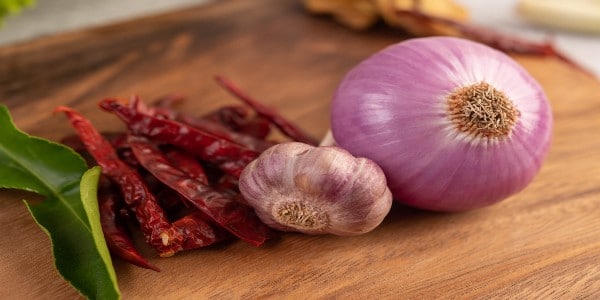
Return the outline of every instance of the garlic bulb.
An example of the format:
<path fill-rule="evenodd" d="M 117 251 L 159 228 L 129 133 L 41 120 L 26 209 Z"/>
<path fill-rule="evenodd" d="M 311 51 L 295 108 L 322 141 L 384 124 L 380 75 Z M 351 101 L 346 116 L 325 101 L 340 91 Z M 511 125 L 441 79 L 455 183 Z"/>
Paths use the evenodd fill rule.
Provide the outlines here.
<path fill-rule="evenodd" d="M 385 177 L 378 165 L 366 158 L 356 158 L 345 150 L 338 147 L 315 147 L 301 143 L 292 142 L 275 145 L 264 152 L 254 161 L 247 166 L 240 177 L 239 188 L 247 202 L 255 208 L 257 214 L 264 223 L 273 228 L 285 231 L 296 231 L 311 234 L 323 234 L 328 233 L 345 236 L 366 233 L 378 226 L 390 210 L 392 201 L 391 193 L 387 186 Z"/>

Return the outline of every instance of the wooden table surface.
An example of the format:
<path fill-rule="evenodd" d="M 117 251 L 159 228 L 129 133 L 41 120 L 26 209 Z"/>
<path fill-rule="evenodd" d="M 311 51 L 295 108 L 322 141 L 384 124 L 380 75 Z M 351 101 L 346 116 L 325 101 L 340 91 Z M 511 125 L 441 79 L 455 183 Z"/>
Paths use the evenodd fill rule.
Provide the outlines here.
<path fill-rule="evenodd" d="M 371 233 L 356 237 L 314 236 L 287 234 L 277 241 L 257 249 L 239 241 L 207 249 L 191 251 L 162 259 L 149 249 L 141 249 L 163 272 L 157 273 L 114 261 L 123 299 L 300 297 L 385 298 L 428 299 L 432 298 L 597 299 L 600 293 L 600 84 L 553 59 L 516 57 L 545 88 L 554 110 L 555 124 L 552 149 L 542 171 L 524 191 L 494 206 L 464 213 L 447 214 L 426 212 L 395 205 L 383 224 Z M 364 33 L 351 32 L 328 19 L 307 15 L 297 1 L 262 0 L 258 1 L 221 1 L 210 5 L 100 28 L 49 37 L 28 43 L 0 49 L 0 101 L 8 106 L 17 125 L 28 133 L 55 140 L 72 132 L 63 115 L 51 115 L 52 108 L 68 104 L 85 114 L 102 130 L 122 130 L 121 123 L 95 106 L 104 97 L 137 94 L 149 100 L 174 91 L 190 98 L 181 108 L 197 115 L 235 101 L 211 80 L 214 74 L 226 75 L 251 94 L 279 110 L 315 136 L 322 136 L 328 128 L 330 98 L 341 77 L 357 63 L 379 49 L 405 38 L 401 33 L 382 28 Z M 76 291 L 62 280 L 54 268 L 48 238 L 33 221 L 20 199 L 31 196 L 24 193 L 0 190 L 0 299 L 67 299 L 79 297 Z"/>

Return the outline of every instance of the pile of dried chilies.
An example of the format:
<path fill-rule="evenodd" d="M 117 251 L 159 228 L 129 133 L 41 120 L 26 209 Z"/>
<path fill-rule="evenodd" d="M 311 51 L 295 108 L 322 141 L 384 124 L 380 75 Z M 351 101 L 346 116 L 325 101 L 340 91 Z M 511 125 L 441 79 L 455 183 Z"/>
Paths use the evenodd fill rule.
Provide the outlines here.
<path fill-rule="evenodd" d="M 78 134 L 64 138 L 62 142 L 88 157 L 91 163 L 103 167 L 98 196 L 102 228 L 110 250 L 115 255 L 133 264 L 158 271 L 136 250 L 125 226 L 126 220 L 132 219 L 138 224 L 148 245 L 157 250 L 161 257 L 169 257 L 177 252 L 211 245 L 233 236 L 259 247 L 275 233 L 260 221 L 251 207 L 246 204 L 238 189 L 238 178 L 244 167 L 275 142 L 266 139 L 273 126 L 294 141 L 317 145 L 316 141 L 286 119 L 243 93 L 229 81 L 217 76 L 217 82 L 256 112 L 251 116 L 245 106 L 226 106 L 201 117 L 190 116 L 172 109 L 174 103 L 182 98 L 165 97 L 150 107 L 134 96 L 126 105 L 114 99 L 105 99 L 98 104 L 103 109 L 114 114 L 126 124 L 128 130 L 123 133 L 101 133 L 93 127 L 90 121 L 74 110 L 66 107 L 56 109 L 66 114 Z"/>

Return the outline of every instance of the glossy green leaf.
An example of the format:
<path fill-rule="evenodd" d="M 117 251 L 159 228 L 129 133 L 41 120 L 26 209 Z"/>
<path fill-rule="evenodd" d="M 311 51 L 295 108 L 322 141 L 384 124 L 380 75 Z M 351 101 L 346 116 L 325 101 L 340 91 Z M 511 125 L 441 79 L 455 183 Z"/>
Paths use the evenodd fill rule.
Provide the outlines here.
<path fill-rule="evenodd" d="M 0 105 L 0 188 L 9 188 L 31 191 L 46 197 L 41 203 L 34 204 L 24 201 L 35 220 L 50 237 L 56 267 L 61 276 L 85 296 L 91 299 L 119 299 L 120 295 L 114 270 L 100 226 L 96 190 L 100 172 L 99 168 L 94 168 L 86 173 L 87 168 L 83 159 L 68 147 L 39 138 L 30 136 L 20 131 L 15 127 L 5 106 Z"/>

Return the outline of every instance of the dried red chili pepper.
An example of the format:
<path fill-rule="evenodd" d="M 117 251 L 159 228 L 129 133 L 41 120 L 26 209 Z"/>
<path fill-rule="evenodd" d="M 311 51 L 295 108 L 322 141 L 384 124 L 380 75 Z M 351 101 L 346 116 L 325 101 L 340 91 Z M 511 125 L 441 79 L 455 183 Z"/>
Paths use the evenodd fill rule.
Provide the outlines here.
<path fill-rule="evenodd" d="M 117 193 L 114 192 L 108 179 L 102 176 L 99 184 L 98 193 L 98 199 L 101 227 L 110 252 L 116 256 L 128 262 L 138 266 L 160 272 L 160 269 L 150 264 L 136 249 L 124 226 L 118 221 L 118 212 L 120 208 L 118 204 L 122 201 Z"/>
<path fill-rule="evenodd" d="M 161 182 L 162 189 L 154 193 L 159 203 L 163 209 L 168 215 L 170 220 L 173 220 L 175 217 L 180 216 L 186 212 L 190 208 L 180 194 L 170 188 L 165 186 Z"/>
<path fill-rule="evenodd" d="M 71 134 L 61 138 L 60 143 L 65 145 L 76 151 L 86 150 L 85 146 L 78 134 Z M 118 148 L 122 146 L 122 141 L 127 138 L 125 133 L 119 132 L 100 132 L 101 135 L 113 145 L 113 147 Z"/>
<path fill-rule="evenodd" d="M 85 146 L 77 134 L 72 134 L 64 137 L 60 139 L 60 143 L 69 147 L 75 151 L 77 152 L 84 151 L 85 151 Z"/>
<path fill-rule="evenodd" d="M 271 230 L 258 219 L 252 208 L 240 204 L 222 194 L 217 192 L 207 185 L 189 176 L 182 171 L 173 166 L 154 144 L 151 143 L 147 138 L 139 136 L 129 135 L 128 141 L 140 163 L 149 171 L 166 185 L 177 191 L 182 195 L 192 204 L 218 224 L 222 226 L 230 232 L 243 240 L 256 246 L 263 244 L 271 235 Z"/>
<path fill-rule="evenodd" d="M 221 125 L 208 120 L 192 118 L 181 114 L 176 120 L 217 136 L 238 144 L 255 151 L 261 152 L 276 144 L 276 143 L 260 139 L 254 136 L 238 132 L 232 131 Z"/>
<path fill-rule="evenodd" d="M 272 122 L 277 127 L 287 136 L 296 141 L 312 145 L 318 145 L 318 141 L 307 134 L 297 126 L 284 118 L 276 112 L 244 93 L 230 81 L 220 76 L 216 76 L 215 79 L 220 85 L 233 95 L 247 104 L 255 110 L 257 114 L 266 118 Z"/>
<path fill-rule="evenodd" d="M 108 140 L 116 151 L 120 159 L 124 162 L 130 166 L 135 168 L 139 165 L 133 156 L 130 149 L 126 143 L 126 134 L 122 133 L 110 132 L 101 132 L 100 134 L 107 140 Z M 76 134 L 64 136 L 59 142 L 69 147 L 84 157 L 88 163 L 88 165 L 96 165 L 88 159 L 89 153 L 88 153 L 84 144 L 81 140 L 80 136 Z"/>
<path fill-rule="evenodd" d="M 202 183 L 202 184 L 209 185 L 209 180 L 203 166 L 200 163 L 194 156 L 187 153 L 177 148 L 170 147 L 162 152 L 165 156 L 174 167 L 180 170 L 192 178 Z M 174 190 L 167 186 L 165 186 L 167 191 L 165 191 L 168 196 L 168 191 L 169 191 L 178 196 L 180 203 L 189 209 L 190 205 L 181 194 L 178 193 Z M 171 196 L 172 201 L 176 200 L 174 196 Z"/>
<path fill-rule="evenodd" d="M 139 166 L 139 164 L 131 151 L 132 150 L 128 147 L 123 147 L 115 149 L 118 155 L 118 156 L 122 161 L 132 168 L 137 169 Z"/>
<path fill-rule="evenodd" d="M 118 185 L 123 195 L 124 200 L 133 212 L 139 223 L 147 243 L 152 246 L 161 253 L 165 246 L 169 245 L 177 233 L 172 230 L 171 226 L 164 213 L 138 173 L 132 169 L 119 159 L 115 150 L 111 145 L 93 126 L 90 121 L 86 119 L 77 112 L 67 107 L 60 106 L 55 111 L 60 111 L 65 113 L 85 145 L 87 150 L 102 168 L 102 172 L 114 182 Z"/>
<path fill-rule="evenodd" d="M 253 136 L 259 139 L 264 139 L 270 134 L 271 130 L 271 124 L 267 118 L 257 115 L 243 123 L 238 125 L 237 133 L 238 132 L 252 136 Z"/>
<path fill-rule="evenodd" d="M 159 117 L 179 122 L 196 128 L 200 130 L 214 135 L 245 147 L 251 150 L 261 152 L 274 145 L 275 143 L 266 141 L 252 136 L 232 131 L 219 123 L 206 119 L 193 117 L 177 111 L 166 108 L 158 107 L 149 108 L 144 106 L 139 99 L 135 99 L 135 105 L 131 105 L 137 110 L 152 116 Z"/>
<path fill-rule="evenodd" d="M 239 191 L 238 189 L 239 179 L 229 175 L 222 175 L 215 184 L 215 187 L 219 190 L 228 190 Z"/>
<path fill-rule="evenodd" d="M 247 108 L 242 106 L 224 106 L 202 117 L 204 119 L 219 123 L 233 131 L 250 135 L 259 139 L 264 139 L 271 133 L 271 122 L 265 117 L 258 115 L 253 116 L 249 119 Z"/>
<path fill-rule="evenodd" d="M 148 108 L 134 104 L 133 107 L 149 115 L 160 116 L 192 126 L 240 144 L 252 149 L 263 150 L 275 144 L 264 140 L 271 132 L 271 126 L 269 120 L 263 117 L 258 115 L 248 118 L 248 112 L 246 108 L 242 106 L 227 106 L 219 108 L 199 118 L 182 113 L 173 109 L 173 105 L 186 99 L 182 96 L 174 95 L 170 95 L 159 98 L 152 107 Z M 130 103 L 141 103 L 138 97 L 133 97 Z"/>
<path fill-rule="evenodd" d="M 104 109 L 115 114 L 125 122 L 132 133 L 146 136 L 155 141 L 170 144 L 181 148 L 197 156 L 203 160 L 215 164 L 223 171 L 236 177 L 239 177 L 245 166 L 257 157 L 260 153 L 246 148 L 242 146 L 198 129 L 178 122 L 159 118 L 145 114 L 131 107 L 124 106 L 113 99 L 106 99 L 100 102 L 100 106 Z"/>
<path fill-rule="evenodd" d="M 238 179 L 232 176 L 228 175 L 223 175 L 225 176 L 220 177 L 216 183 L 215 183 L 214 187 L 217 191 L 222 193 L 228 196 L 237 202 L 249 206 L 248 202 L 245 199 L 241 194 L 239 190 L 239 183 Z"/>
<path fill-rule="evenodd" d="M 118 149 L 125 148 L 129 148 L 129 147 L 127 143 L 127 137 L 126 133 L 120 132 L 119 133 L 115 133 L 109 136 L 108 137 L 108 139 L 112 146 L 118 150 Z M 102 133 L 103 136 L 107 137 L 107 136 L 106 134 Z"/>
<path fill-rule="evenodd" d="M 249 135 L 259 139 L 264 139 L 271 133 L 271 122 L 266 118 L 259 115 L 256 115 L 249 118 L 248 113 L 246 108 L 242 106 L 225 106 L 203 116 L 202 119 L 208 120 L 222 125 L 233 131 Z"/>
<path fill-rule="evenodd" d="M 215 244 L 228 238 L 231 236 L 228 232 L 218 227 L 212 225 L 200 211 L 196 211 L 186 215 L 173 223 L 173 227 L 177 230 L 184 239 L 177 244 L 178 248 L 173 250 L 177 252 L 194 249 Z"/>
<path fill-rule="evenodd" d="M 259 116 L 254 116 L 249 119 L 248 110 L 243 106 L 225 106 L 217 109 L 204 115 L 200 118 L 195 118 L 185 115 L 186 119 L 190 118 L 194 120 L 200 119 L 218 124 L 225 129 L 254 137 L 258 139 L 264 139 L 270 134 L 271 128 L 270 123 L 266 118 Z M 178 95 L 166 95 L 154 101 L 154 108 L 166 109 L 168 111 L 174 112 L 172 109 L 177 103 L 185 100 L 185 97 Z M 169 119 L 177 120 L 186 123 L 182 118 L 175 117 L 175 115 L 168 113 Z M 193 121 L 188 124 L 193 126 Z M 176 112 L 177 116 L 181 113 Z"/>
<path fill-rule="evenodd" d="M 189 176 L 194 179 L 204 184 L 208 185 L 208 178 L 201 164 L 197 161 L 195 157 L 178 149 L 167 149 L 164 153 L 167 158 L 175 167 L 184 172 Z"/>
<path fill-rule="evenodd" d="M 246 119 L 249 113 L 248 109 L 244 106 L 238 105 L 230 105 L 221 107 L 202 116 L 203 119 L 209 120 L 223 125 L 234 131 L 238 131 L 241 126 L 246 123 Z"/>

